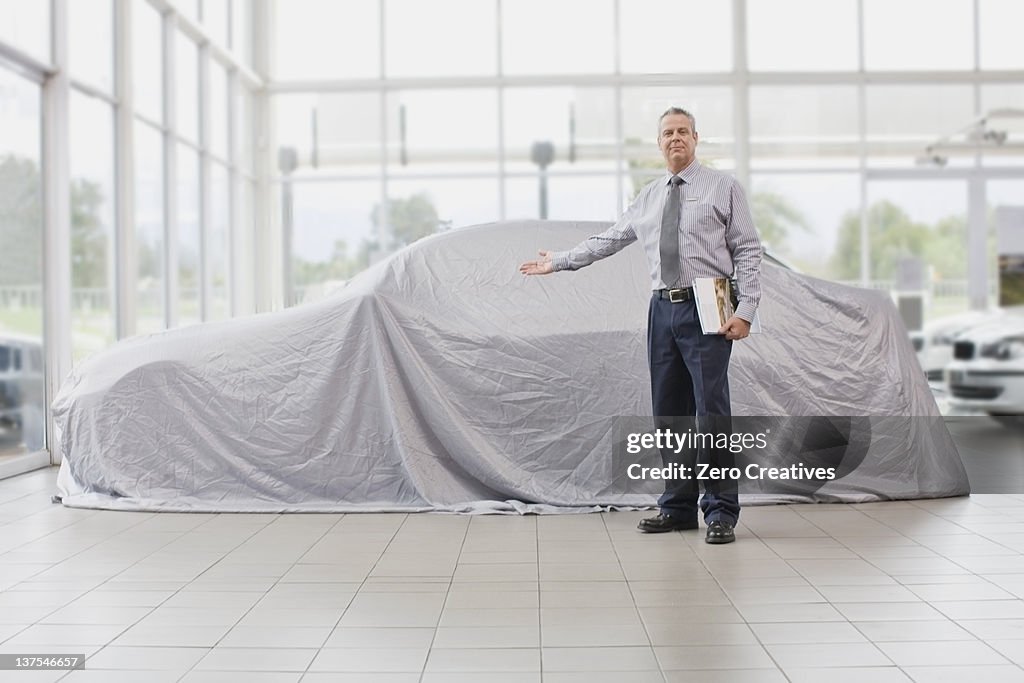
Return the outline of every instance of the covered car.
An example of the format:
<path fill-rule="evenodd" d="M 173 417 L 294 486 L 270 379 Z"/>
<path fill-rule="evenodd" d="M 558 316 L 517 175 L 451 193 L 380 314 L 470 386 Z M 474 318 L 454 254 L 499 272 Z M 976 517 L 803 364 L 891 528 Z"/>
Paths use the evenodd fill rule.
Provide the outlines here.
<path fill-rule="evenodd" d="M 123 341 L 76 366 L 53 404 L 63 462 L 58 484 L 65 505 L 125 509 L 215 511 L 363 510 L 538 511 L 652 505 L 658 492 L 622 489 L 615 456 L 622 420 L 651 420 L 645 338 L 649 280 L 642 250 L 634 246 L 579 272 L 524 279 L 516 267 L 540 248 L 565 248 L 608 226 L 598 223 L 509 221 L 446 232 L 421 240 L 365 271 L 329 299 L 272 313 L 178 329 Z M 762 333 L 736 344 L 730 378 L 735 414 L 754 416 L 822 416 L 857 449 L 818 448 L 819 439 L 805 430 L 787 441 L 848 462 L 843 477 L 810 489 L 750 494 L 747 503 L 791 500 L 854 501 L 967 494 L 968 480 L 892 302 L 885 295 L 818 280 L 766 263 L 763 268 Z"/>

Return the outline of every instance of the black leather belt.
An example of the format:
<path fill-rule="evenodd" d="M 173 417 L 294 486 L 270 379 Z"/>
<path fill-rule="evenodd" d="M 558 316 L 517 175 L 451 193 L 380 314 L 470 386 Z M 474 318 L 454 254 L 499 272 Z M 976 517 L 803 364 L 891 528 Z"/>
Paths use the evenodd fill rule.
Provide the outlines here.
<path fill-rule="evenodd" d="M 668 289 L 655 290 L 658 297 L 662 299 L 666 299 L 673 303 L 680 303 L 691 300 L 693 297 L 693 290 L 691 286 L 686 288 Z"/>

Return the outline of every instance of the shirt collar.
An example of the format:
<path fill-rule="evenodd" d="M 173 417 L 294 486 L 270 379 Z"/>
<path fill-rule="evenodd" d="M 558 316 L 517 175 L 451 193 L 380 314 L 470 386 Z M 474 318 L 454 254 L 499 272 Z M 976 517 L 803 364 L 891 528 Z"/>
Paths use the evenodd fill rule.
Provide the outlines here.
<path fill-rule="evenodd" d="M 665 178 L 661 183 L 668 185 L 672 180 L 672 176 L 677 175 L 681 178 L 688 184 L 692 183 L 694 179 L 700 171 L 700 163 L 695 156 L 688 166 L 678 173 L 666 173 Z"/>
<path fill-rule="evenodd" d="M 695 156 L 689 165 L 677 174 L 672 174 L 671 172 L 667 172 L 664 178 L 664 184 L 668 184 L 673 176 L 673 175 L 677 175 L 683 179 L 688 184 L 692 183 L 701 169 L 701 164 Z"/>

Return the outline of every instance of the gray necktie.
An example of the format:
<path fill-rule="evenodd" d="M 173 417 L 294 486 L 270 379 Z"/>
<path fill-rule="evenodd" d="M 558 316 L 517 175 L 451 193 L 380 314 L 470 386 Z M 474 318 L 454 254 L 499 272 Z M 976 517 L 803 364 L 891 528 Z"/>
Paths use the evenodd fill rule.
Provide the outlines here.
<path fill-rule="evenodd" d="M 661 226 L 660 239 L 661 277 L 667 288 L 672 288 L 676 287 L 680 278 L 679 232 L 680 214 L 680 192 L 679 187 L 684 181 L 678 176 L 673 176 L 664 208 Z"/>

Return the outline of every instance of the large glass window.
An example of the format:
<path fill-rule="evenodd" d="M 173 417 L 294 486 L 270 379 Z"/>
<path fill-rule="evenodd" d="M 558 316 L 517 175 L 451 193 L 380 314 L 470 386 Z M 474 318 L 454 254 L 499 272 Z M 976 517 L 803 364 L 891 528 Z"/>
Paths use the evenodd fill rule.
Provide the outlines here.
<path fill-rule="evenodd" d="M 228 108 L 228 78 L 227 73 L 223 66 L 215 60 L 211 60 L 209 68 L 209 102 L 210 130 L 209 149 L 212 154 L 224 160 L 228 158 L 228 141 L 229 131 Z"/>
<path fill-rule="evenodd" d="M 116 333 L 113 305 L 115 281 L 114 274 L 114 116 L 112 107 L 107 103 L 72 91 L 70 102 L 70 172 L 71 176 L 72 354 L 76 361 L 113 343 Z"/>
<path fill-rule="evenodd" d="M 362 0 L 358 2 L 339 2 L 335 0 L 289 0 L 274 3 L 275 15 L 272 25 L 275 31 L 276 47 L 273 66 L 275 78 L 304 80 L 330 78 L 374 78 L 380 76 L 380 8 L 377 0 Z"/>
<path fill-rule="evenodd" d="M 132 36 L 133 92 L 136 111 L 154 122 L 160 122 L 164 120 L 163 114 L 162 25 L 161 15 L 147 3 L 143 2 L 132 4 Z"/>
<path fill-rule="evenodd" d="M 818 0 L 747 0 L 748 66 L 753 71 L 850 71 L 858 69 L 857 0 L 831 0 L 825 3 Z M 726 6 L 730 3 L 713 3 Z"/>
<path fill-rule="evenodd" d="M 37 86 L 0 68 L 0 178 L 0 457 L 39 450 L 45 446 L 45 408 L 43 356 L 43 245 L 40 107 L 40 94 Z"/>
<path fill-rule="evenodd" d="M 1021 32 L 1020 27 L 1024 25 L 1024 4 L 1017 0 L 979 0 L 980 16 L 980 65 L 982 69 L 1013 69 L 1018 70 L 1024 68 L 1024 52 L 1021 48 Z"/>
<path fill-rule="evenodd" d="M 178 228 L 177 241 L 178 276 L 178 324 L 183 325 L 201 321 L 201 231 L 200 208 L 200 160 L 198 152 L 183 144 L 179 144 L 177 151 L 177 187 Z"/>
<path fill-rule="evenodd" d="M 199 50 L 196 44 L 183 33 L 178 32 L 175 37 L 175 73 L 176 89 L 175 93 L 176 103 L 176 127 L 178 134 L 188 140 L 195 142 L 199 141 L 199 94 L 198 89 L 199 79 Z"/>
<path fill-rule="evenodd" d="M 550 208 L 549 218 L 555 220 L 577 220 L 616 221 L 619 215 L 618 190 L 619 185 L 617 176 L 596 175 L 592 176 L 565 176 L 555 175 L 550 178 Z"/>
<path fill-rule="evenodd" d="M 489 222 L 497 219 L 498 203 L 498 181 L 491 178 L 467 179 L 396 180 L 388 183 L 388 227 L 391 233 L 391 248 L 397 248 L 409 244 L 424 236 L 454 228 Z"/>
<path fill-rule="evenodd" d="M 620 69 L 626 73 L 725 72 L 733 67 L 732 2 L 708 2 L 704 0 L 631 0 L 619 3 Z M 583 53 L 598 51 L 611 52 L 609 43 L 592 43 Z"/>
<path fill-rule="evenodd" d="M 553 74 L 612 73 L 614 69 L 614 16 L 612 0 L 561 0 L 557 3 L 546 0 L 518 0 L 501 4 L 502 22 L 502 65 L 504 74 Z"/>
<path fill-rule="evenodd" d="M 1024 153 L 1021 148 L 1021 144 L 1024 140 L 1024 118 L 1015 112 L 1019 112 L 1024 104 L 1024 83 L 1009 83 L 1005 84 L 986 84 L 981 86 L 981 111 L 989 117 L 985 129 L 1001 135 L 1005 133 L 1006 137 L 1002 144 L 987 142 L 979 149 L 982 153 L 982 163 L 987 166 L 1012 166 L 1024 169 Z"/>
<path fill-rule="evenodd" d="M 23 0 L 0 0 L 0 40 L 8 43 L 43 62 L 51 62 L 51 35 L 50 30 L 51 2 L 27 2 Z"/>
<path fill-rule="evenodd" d="M 618 218 L 618 181 L 615 175 L 601 175 L 571 176 L 552 174 L 546 180 L 538 175 L 508 178 L 505 183 L 506 203 L 506 216 L 510 219 L 535 219 L 541 217 L 541 187 L 546 181 L 547 197 L 547 218 L 553 220 L 580 220 L 613 221 Z"/>
<path fill-rule="evenodd" d="M 749 97 L 750 109 L 750 146 L 752 165 L 766 167 L 856 165 L 859 152 L 858 95 L 855 86 L 765 86 L 751 88 Z"/>
<path fill-rule="evenodd" d="M 989 294 L 988 303 L 990 307 L 998 306 L 999 294 L 998 223 L 999 217 L 996 211 L 999 207 L 1024 207 L 1024 174 L 1019 178 L 1011 179 L 989 180 L 986 184 L 986 196 L 988 223 L 988 274 Z"/>
<path fill-rule="evenodd" d="M 334 291 L 350 278 L 382 257 L 380 218 L 380 184 L 376 182 L 309 182 L 284 185 L 281 190 L 292 195 L 292 213 L 284 219 L 292 231 L 292 284 L 297 303 L 319 299 Z M 410 212 L 409 230 L 414 231 L 424 215 L 432 223 L 434 217 L 425 209 Z"/>
<path fill-rule="evenodd" d="M 247 64 L 251 63 L 252 59 L 251 51 L 252 33 L 252 16 L 250 0 L 231 0 L 231 48 L 234 54 Z"/>
<path fill-rule="evenodd" d="M 212 40 L 225 48 L 229 43 L 229 22 L 230 0 L 203 0 L 202 11 L 202 20 Z"/>
<path fill-rule="evenodd" d="M 389 182 L 387 209 L 382 206 L 379 182 L 303 182 L 282 184 L 282 190 L 286 195 L 283 205 L 293 207 L 285 217 L 286 229 L 290 227 L 292 238 L 292 281 L 296 304 L 325 297 L 364 269 L 398 249 L 419 239 L 449 229 L 491 221 L 497 219 L 498 185 L 497 179 L 449 179 L 411 180 Z"/>
<path fill-rule="evenodd" d="M 422 173 L 434 171 L 445 172 L 476 172 L 485 171 L 496 172 L 498 155 L 497 108 L 497 92 L 492 89 L 459 89 L 455 90 L 422 90 L 393 92 L 387 97 L 389 171 L 398 174 L 408 172 Z"/>
<path fill-rule="evenodd" d="M 164 168 L 163 139 L 161 133 L 147 124 L 136 122 L 134 130 L 134 145 L 135 149 L 134 170 L 135 209 L 137 257 L 137 332 L 143 334 L 158 331 L 165 327 L 164 288 L 165 284 L 164 217 L 164 193 L 163 188 Z"/>
<path fill-rule="evenodd" d="M 919 270 L 925 275 L 923 285 L 926 296 L 926 317 L 934 318 L 967 310 L 968 301 L 967 276 L 967 194 L 965 182 L 956 180 L 933 180 L 887 181 L 880 180 L 868 182 L 868 201 L 869 257 L 871 278 L 877 287 L 892 290 L 901 279 L 901 273 Z M 860 251 L 859 240 L 852 244 L 840 241 L 840 251 Z"/>
<path fill-rule="evenodd" d="M 173 3 L 182 15 L 194 22 L 199 22 L 199 10 L 200 0 L 173 0 Z"/>
<path fill-rule="evenodd" d="M 253 147 L 254 143 L 252 134 L 253 102 L 253 95 L 246 88 L 239 88 L 236 97 L 236 104 L 234 114 L 234 124 L 232 128 L 232 134 L 236 136 L 235 141 L 236 162 L 241 172 L 254 173 L 254 160 Z"/>
<path fill-rule="evenodd" d="M 864 0 L 865 67 L 869 70 L 966 70 L 974 67 L 974 31 L 973 0 L 944 0 L 940 3 L 929 0 Z"/>
<path fill-rule="evenodd" d="M 757 229 L 766 248 L 807 274 L 834 280 L 858 281 L 860 277 L 859 251 L 849 252 L 850 245 L 859 244 L 860 230 L 860 177 L 854 173 L 788 173 L 782 174 L 754 173 L 749 190 L 751 210 Z"/>
<path fill-rule="evenodd" d="M 278 152 L 276 156 L 277 172 L 309 175 L 321 170 L 346 173 L 377 176 L 380 172 L 381 136 L 380 95 L 376 93 L 354 93 L 339 95 L 279 95 L 272 99 Z M 242 149 L 243 157 L 249 149 Z"/>
<path fill-rule="evenodd" d="M 113 0 L 73 0 L 66 5 L 68 12 L 69 69 L 73 78 L 90 84 L 108 93 L 113 91 L 113 67 L 114 51 L 113 28 Z"/>
<path fill-rule="evenodd" d="M 239 193 L 237 204 L 238 210 L 237 216 L 232 216 L 234 228 L 233 250 L 229 252 L 231 256 L 231 297 L 238 312 L 246 313 L 256 311 L 255 288 L 255 232 L 253 204 L 255 195 L 254 183 L 243 179 L 236 182 Z"/>
<path fill-rule="evenodd" d="M 867 149 L 872 165 L 884 165 L 888 163 L 913 166 L 916 158 L 922 154 L 925 147 L 940 137 L 962 129 L 974 119 L 973 88 L 969 85 L 874 85 L 866 87 Z M 962 157 L 952 157 L 951 163 L 971 163 Z"/>
<path fill-rule="evenodd" d="M 388 0 L 385 4 L 386 47 L 387 51 L 385 70 L 388 77 L 454 76 L 468 75 L 492 75 L 496 73 L 496 5 L 494 0 L 433 0 L 427 3 L 420 0 Z M 450 17 L 449 21 L 438 21 L 438 17 Z"/>
<path fill-rule="evenodd" d="M 230 226 L 230 199 L 229 176 L 227 169 L 215 161 L 211 166 L 210 191 L 210 224 L 208 228 L 207 244 L 208 248 L 207 255 L 209 279 L 209 303 L 207 320 L 217 320 L 229 317 L 229 282 Z"/>
<path fill-rule="evenodd" d="M 986 113 L 996 109 L 1003 109 L 1020 110 L 1024 104 L 1024 83 L 994 83 L 992 84 L 982 84 L 981 89 L 981 101 L 982 111 Z M 992 120 L 993 125 L 1000 126 L 1008 126 L 1012 132 L 1021 132 L 1021 117 L 1017 115 L 1011 115 L 1001 118 Z"/>
<path fill-rule="evenodd" d="M 504 134 L 506 169 L 511 172 L 534 171 L 538 169 L 533 152 L 534 144 L 550 142 L 553 146 L 554 157 L 550 164 L 551 169 L 616 171 L 615 106 L 614 94 L 611 88 L 510 88 L 505 90 L 503 97 L 505 112 Z"/>

